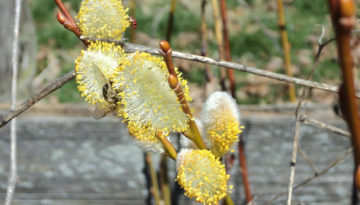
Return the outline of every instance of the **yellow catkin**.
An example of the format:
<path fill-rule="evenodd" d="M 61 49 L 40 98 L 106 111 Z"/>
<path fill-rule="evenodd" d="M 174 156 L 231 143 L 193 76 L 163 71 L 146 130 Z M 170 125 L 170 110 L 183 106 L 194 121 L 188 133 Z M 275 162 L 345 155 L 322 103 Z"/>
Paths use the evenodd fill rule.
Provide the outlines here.
<path fill-rule="evenodd" d="M 230 151 L 232 145 L 238 141 L 238 136 L 241 132 L 240 128 L 239 127 L 239 123 L 232 115 L 229 110 L 225 109 L 224 108 L 222 113 L 218 115 L 214 115 L 214 118 L 216 118 L 215 123 L 207 128 L 207 133 L 208 141 L 209 139 L 211 145 L 210 149 L 216 156 L 220 157 L 224 154 Z"/>
<path fill-rule="evenodd" d="M 85 97 L 86 101 L 93 105 L 100 103 L 104 103 L 105 100 L 103 96 L 103 88 L 105 84 L 110 82 L 114 75 L 114 71 L 118 66 L 123 64 L 121 56 L 125 55 L 122 48 L 111 43 L 99 42 L 95 42 L 90 44 L 90 45 L 86 51 L 82 51 L 80 56 L 76 59 L 75 63 L 76 81 L 78 85 L 78 89 L 83 97 Z"/>
<path fill-rule="evenodd" d="M 114 40 L 121 40 L 123 36 L 124 31 L 130 26 L 129 17 L 127 14 L 128 9 L 124 9 L 122 5 L 122 1 L 118 0 L 83 0 L 81 4 L 79 12 L 77 16 L 78 21 L 78 25 L 81 31 L 83 36 L 97 38 L 102 38 Z"/>
<path fill-rule="evenodd" d="M 215 92 L 210 95 L 203 108 L 201 112 L 201 120 L 204 126 L 205 132 L 205 140 L 209 149 L 216 155 L 214 156 L 220 157 L 231 150 L 231 148 L 238 140 L 241 130 L 239 126 L 239 112 L 236 104 L 234 99 L 230 95 L 225 92 Z"/>
<path fill-rule="evenodd" d="M 218 158 L 215 157 L 210 151 L 206 150 L 188 150 L 186 149 L 181 151 L 178 155 L 177 160 L 177 169 L 178 173 L 176 179 L 179 184 L 185 191 L 185 195 L 191 198 L 195 198 L 195 200 L 204 204 L 213 205 L 217 204 L 219 200 L 225 197 L 228 193 L 228 189 L 227 180 L 229 179 L 229 175 L 226 173 L 224 165 L 221 164 Z"/>
<path fill-rule="evenodd" d="M 137 52 L 128 56 L 128 63 L 118 68 L 114 80 L 114 88 L 120 91 L 118 95 L 121 95 L 121 105 L 122 109 L 118 110 L 118 114 L 133 125 L 135 129 L 149 129 L 155 132 L 163 132 L 168 133 L 173 131 L 178 132 L 182 132 L 186 130 L 188 126 L 187 122 L 188 118 L 183 112 L 174 91 L 169 86 L 167 80 L 168 74 L 166 66 L 162 58 L 153 56 L 149 54 Z M 186 81 L 181 78 L 180 79 L 184 89 L 187 99 L 192 100 L 189 96 Z"/>

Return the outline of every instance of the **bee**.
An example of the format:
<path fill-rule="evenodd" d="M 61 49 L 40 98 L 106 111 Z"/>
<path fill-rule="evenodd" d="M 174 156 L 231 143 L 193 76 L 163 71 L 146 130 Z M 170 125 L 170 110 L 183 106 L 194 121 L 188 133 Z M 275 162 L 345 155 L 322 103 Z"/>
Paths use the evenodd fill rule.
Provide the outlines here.
<path fill-rule="evenodd" d="M 104 98 L 107 103 L 103 103 L 99 104 L 96 105 L 95 110 L 93 114 L 93 118 L 96 119 L 100 119 L 104 117 L 108 114 L 116 110 L 117 103 L 121 100 L 117 95 L 117 94 L 112 88 L 112 83 L 111 81 L 109 82 L 104 84 L 103 88 L 102 89 L 102 94 Z"/>
<path fill-rule="evenodd" d="M 130 16 L 129 19 L 130 22 L 134 30 L 135 29 L 137 28 L 137 22 L 135 18 Z"/>

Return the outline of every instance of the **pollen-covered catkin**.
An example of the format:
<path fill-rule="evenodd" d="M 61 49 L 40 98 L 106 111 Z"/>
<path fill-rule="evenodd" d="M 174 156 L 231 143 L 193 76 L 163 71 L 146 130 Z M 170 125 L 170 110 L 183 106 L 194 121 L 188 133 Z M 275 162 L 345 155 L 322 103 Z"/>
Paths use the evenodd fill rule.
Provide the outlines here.
<path fill-rule="evenodd" d="M 169 86 L 167 80 L 168 74 L 166 66 L 162 58 L 152 56 L 149 54 L 136 52 L 127 57 L 129 63 L 118 68 L 114 80 L 114 88 L 120 91 L 119 94 L 121 97 L 121 110 L 117 113 L 124 118 L 129 124 L 134 126 L 134 128 L 128 127 L 131 129 L 153 129 L 153 131 L 168 133 L 173 131 L 176 132 L 182 132 L 186 130 L 188 126 L 188 116 L 182 111 L 180 102 L 178 102 L 177 96 Z M 188 100 L 192 100 L 189 96 L 186 81 L 180 77 L 180 81 L 185 91 L 185 95 Z"/>
<path fill-rule="evenodd" d="M 228 193 L 228 189 L 227 180 L 229 179 L 229 175 L 226 173 L 224 165 L 221 164 L 218 158 L 217 158 L 208 150 L 191 150 L 183 149 L 178 155 L 176 162 L 178 174 L 176 180 L 179 184 L 185 191 L 185 195 L 191 198 L 195 198 L 195 200 L 204 204 L 213 205 L 217 204 L 219 200 L 225 197 Z"/>
<path fill-rule="evenodd" d="M 122 5 L 122 1 L 116 0 L 83 0 L 81 4 L 79 12 L 77 16 L 78 21 L 79 21 L 78 25 L 81 31 L 83 36 L 93 38 L 101 38 L 111 40 L 121 40 L 124 32 L 130 25 L 129 18 L 127 14 L 128 9 L 124 9 Z"/>
<path fill-rule="evenodd" d="M 235 101 L 230 95 L 225 92 L 215 92 L 210 95 L 205 104 L 201 113 L 201 120 L 204 126 L 205 132 L 205 140 L 208 144 L 210 150 L 216 155 L 214 156 L 220 157 L 231 150 L 232 145 L 238 141 L 238 136 L 241 132 L 239 121 L 239 112 Z"/>
<path fill-rule="evenodd" d="M 120 65 L 124 64 L 121 57 L 124 55 L 122 48 L 111 43 L 99 42 L 95 42 L 90 44 L 90 45 L 86 51 L 82 51 L 80 56 L 76 59 L 75 63 L 76 81 L 78 85 L 78 89 L 83 97 L 85 97 L 86 101 L 93 105 L 99 103 L 103 103 L 105 100 L 103 94 L 103 89 L 104 85 L 110 82 L 113 77 L 115 69 Z"/>

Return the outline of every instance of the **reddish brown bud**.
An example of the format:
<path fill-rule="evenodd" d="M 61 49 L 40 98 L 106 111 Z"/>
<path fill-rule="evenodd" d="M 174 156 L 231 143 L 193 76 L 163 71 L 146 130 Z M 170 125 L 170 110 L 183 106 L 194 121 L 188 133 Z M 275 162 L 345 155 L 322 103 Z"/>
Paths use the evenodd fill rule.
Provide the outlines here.
<path fill-rule="evenodd" d="M 167 41 L 163 40 L 161 41 L 160 42 L 160 47 L 164 53 L 166 53 L 171 49 L 170 45 Z"/>
<path fill-rule="evenodd" d="M 353 17 L 355 14 L 355 5 L 353 0 L 341 0 L 340 5 L 340 13 L 341 17 Z"/>
<path fill-rule="evenodd" d="M 178 80 L 176 76 L 170 74 L 168 78 L 168 82 L 171 89 L 175 89 L 178 84 Z"/>
<path fill-rule="evenodd" d="M 64 15 L 59 11 L 57 14 L 57 20 L 60 22 L 58 23 L 65 24 L 66 19 Z"/>

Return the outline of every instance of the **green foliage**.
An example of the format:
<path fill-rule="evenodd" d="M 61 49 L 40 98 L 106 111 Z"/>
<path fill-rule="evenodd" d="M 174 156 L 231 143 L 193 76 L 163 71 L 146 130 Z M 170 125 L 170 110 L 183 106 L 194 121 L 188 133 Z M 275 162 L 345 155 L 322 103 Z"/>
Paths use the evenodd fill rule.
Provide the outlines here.
<path fill-rule="evenodd" d="M 145 33 L 155 38 L 159 38 L 163 39 L 166 35 L 168 25 L 169 15 L 168 11 L 162 13 L 161 18 L 158 23 L 154 24 L 154 22 L 157 22 L 156 15 L 154 14 L 150 15 L 144 15 L 144 12 L 142 10 L 142 6 L 139 6 L 139 9 L 136 10 L 136 19 L 139 25 L 137 30 Z M 175 14 L 172 35 L 175 36 L 182 32 L 193 31 L 199 32 L 201 23 L 199 16 L 192 13 L 185 7 L 180 3 L 178 3 Z M 161 6 L 164 7 L 164 5 Z"/>
<path fill-rule="evenodd" d="M 248 53 L 252 54 L 254 62 L 255 61 L 256 61 L 262 65 L 269 60 L 271 56 L 278 55 L 280 54 L 276 53 L 275 49 L 273 47 L 272 39 L 270 39 L 267 35 L 266 36 L 262 30 L 256 30 L 256 31 L 249 33 L 245 31 L 242 31 L 233 36 L 230 37 L 231 51 L 234 54 L 240 56 Z"/>
<path fill-rule="evenodd" d="M 334 59 L 323 59 L 325 60 L 320 60 L 319 65 L 316 71 L 314 76 L 314 80 L 319 81 L 324 81 L 324 79 L 333 80 L 335 80 L 340 79 L 341 73 L 341 71 L 337 63 Z"/>
<path fill-rule="evenodd" d="M 317 16 L 325 16 L 328 12 L 328 8 L 327 1 L 323 0 L 294 0 L 293 6 L 298 10 L 301 11 L 304 16 L 306 15 Z"/>
<path fill-rule="evenodd" d="M 194 68 L 192 72 L 184 72 L 184 78 L 189 81 L 192 82 L 194 82 L 199 85 L 204 85 L 206 80 L 204 76 L 205 76 L 205 69 L 199 68 Z"/>

